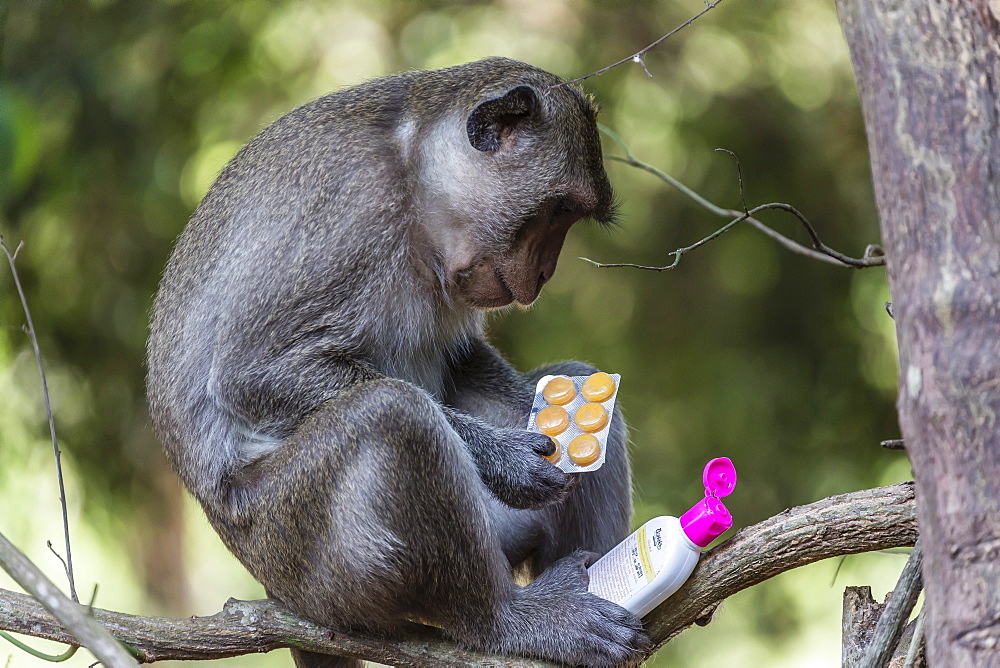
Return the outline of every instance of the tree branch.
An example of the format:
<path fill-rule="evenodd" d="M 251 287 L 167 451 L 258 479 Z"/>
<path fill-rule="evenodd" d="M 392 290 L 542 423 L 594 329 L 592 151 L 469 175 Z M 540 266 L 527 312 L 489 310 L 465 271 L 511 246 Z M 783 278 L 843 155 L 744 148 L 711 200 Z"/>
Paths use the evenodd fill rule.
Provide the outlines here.
<path fill-rule="evenodd" d="M 912 482 L 828 498 L 783 512 L 752 527 L 744 528 L 729 540 L 704 554 L 689 582 L 645 619 L 646 626 L 658 647 L 690 625 L 709 616 L 724 598 L 790 569 L 830 557 L 914 544 L 917 537 Z M 137 616 L 94 609 L 94 617 L 118 638 L 142 652 L 144 662 L 169 659 L 212 659 L 290 647 L 323 653 L 334 653 L 394 665 L 461 666 L 488 663 L 495 666 L 539 667 L 553 665 L 546 662 L 477 654 L 446 641 L 435 629 L 414 626 L 406 635 L 388 640 L 330 631 L 294 614 L 273 599 L 247 602 L 230 600 L 222 611 L 212 616 L 180 620 Z M 72 642 L 72 637 L 30 597 L 0 590 L 0 628 L 63 642 Z"/>
<path fill-rule="evenodd" d="M 606 268 L 627 267 L 660 272 L 674 269 L 679 263 L 682 256 L 712 241 L 731 229 L 740 222 L 753 220 L 753 214 L 766 210 L 781 210 L 790 213 L 799 219 L 815 235 L 814 229 L 802 213 L 789 204 L 777 202 L 759 205 L 743 213 L 732 211 L 737 217 L 711 234 L 688 246 L 677 249 L 669 253 L 675 258 L 669 265 L 659 266 L 650 266 L 631 263 L 601 263 L 585 257 L 578 258 L 600 268 Z M 864 264 L 867 260 L 860 260 L 846 256 L 825 246 L 816 238 L 816 248 L 820 250 L 819 255 L 835 259 L 849 266 L 857 268 L 874 265 Z M 880 256 L 874 259 L 885 260 Z M 790 239 L 786 241 L 795 244 Z"/>
<path fill-rule="evenodd" d="M 865 665 L 878 640 L 874 639 L 876 634 L 876 627 L 885 616 L 894 594 L 887 595 L 885 603 L 880 604 L 873 599 L 870 586 L 850 586 L 845 589 L 843 600 L 842 635 L 842 665 L 846 668 L 860 668 Z M 926 668 L 926 659 L 923 640 L 922 623 L 924 612 L 923 607 L 918 618 L 901 628 L 897 646 L 888 655 L 883 657 L 882 665 L 894 668 Z"/>
<path fill-rule="evenodd" d="M 922 551 L 919 540 L 910 555 L 899 579 L 874 629 L 873 637 L 860 668 L 885 668 L 896 651 L 905 625 L 922 589 Z"/>
<path fill-rule="evenodd" d="M 830 497 L 811 504 L 787 510 L 753 526 L 742 529 L 731 538 L 703 555 L 688 582 L 646 618 L 645 625 L 655 643 L 660 646 L 692 624 L 709 616 L 722 600 L 740 591 L 789 570 L 827 558 L 895 547 L 912 546 L 917 537 L 913 483 L 902 483 L 895 485 Z"/>

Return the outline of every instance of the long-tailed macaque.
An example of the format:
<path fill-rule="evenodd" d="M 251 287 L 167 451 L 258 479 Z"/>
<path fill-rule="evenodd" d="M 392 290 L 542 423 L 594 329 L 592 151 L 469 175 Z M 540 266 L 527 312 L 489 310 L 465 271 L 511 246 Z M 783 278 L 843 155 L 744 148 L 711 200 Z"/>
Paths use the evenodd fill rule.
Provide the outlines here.
<path fill-rule="evenodd" d="M 427 621 L 469 648 L 546 658 L 571 664 L 606 665 L 634 661 L 649 644 L 636 616 L 587 592 L 586 564 L 625 538 L 630 526 L 631 497 L 624 425 L 616 412 L 604 466 L 597 472 L 567 475 L 543 458 L 553 447 L 548 437 L 524 430 L 537 377 L 550 373 L 582 375 L 594 369 L 571 361 L 520 374 L 483 338 L 485 312 L 512 304 L 530 305 L 553 273 L 567 231 L 582 217 L 609 224 L 613 216 L 612 192 L 604 170 L 593 104 L 574 87 L 539 69 L 498 57 L 450 68 L 389 76 L 320 98 L 278 119 L 247 144 L 220 174 L 177 242 L 156 298 L 148 353 L 150 414 L 171 461 L 225 543 L 271 595 L 317 622 L 343 629 L 387 633 L 410 620 Z M 343 659 L 296 652 L 302 666 L 349 665 Z M 535 579 L 524 587 L 515 583 L 512 571 L 523 564 Z"/>

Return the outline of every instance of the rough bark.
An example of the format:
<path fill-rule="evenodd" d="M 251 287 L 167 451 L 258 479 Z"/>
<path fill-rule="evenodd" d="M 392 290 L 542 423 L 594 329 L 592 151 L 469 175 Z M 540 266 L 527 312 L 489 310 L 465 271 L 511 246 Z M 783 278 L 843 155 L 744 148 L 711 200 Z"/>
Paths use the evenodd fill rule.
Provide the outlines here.
<path fill-rule="evenodd" d="M 919 539 L 909 557 L 895 588 L 888 597 L 874 628 L 869 646 L 865 653 L 864 660 L 859 663 L 860 668 L 884 668 L 889 665 L 894 655 L 905 655 L 908 643 L 901 642 L 904 628 L 922 589 L 921 569 L 922 565 L 922 549 Z"/>
<path fill-rule="evenodd" d="M 918 517 L 925 554 L 928 659 L 931 666 L 997 666 L 1000 653 L 1000 201 L 1000 4 L 995 0 L 920 1 L 916 0 L 837 0 L 838 8 L 853 60 L 870 147 L 874 183 L 888 265 L 900 355 L 899 421 L 917 482 Z"/>
<path fill-rule="evenodd" d="M 842 668 L 855 668 L 861 664 L 870 645 L 874 631 L 885 606 L 873 599 L 870 586 L 846 587 L 843 600 L 842 635 Z"/>
<path fill-rule="evenodd" d="M 917 534 L 912 484 L 906 483 L 827 498 L 812 504 L 790 509 L 740 532 L 704 555 L 688 583 L 646 618 L 646 626 L 658 646 L 696 622 L 707 617 L 725 597 L 790 569 L 829 557 L 914 544 Z M 316 652 L 346 655 L 392 665 L 466 666 L 470 665 L 517 666 L 550 666 L 546 662 L 476 654 L 446 641 L 432 629 L 415 626 L 407 637 L 388 639 L 370 638 L 331 631 L 297 616 L 275 601 L 230 601 L 219 614 L 182 620 L 139 616 L 94 609 L 94 617 L 121 641 L 141 652 L 145 662 L 169 659 L 210 659 L 294 647 Z M 0 590 L 0 628 L 63 642 L 73 642 L 73 637 L 30 596 Z"/>
<path fill-rule="evenodd" d="M 876 627 L 891 599 L 891 594 L 887 596 L 887 602 L 882 604 L 875 601 L 868 586 L 848 587 L 844 591 L 842 630 L 842 668 L 858 668 L 864 665 L 874 639 Z M 914 655 L 910 656 L 911 646 L 918 621 L 914 620 L 904 627 L 893 652 L 889 655 L 884 657 L 879 665 L 888 668 L 926 668 L 926 662 L 918 638 L 918 647 L 912 647 Z"/>

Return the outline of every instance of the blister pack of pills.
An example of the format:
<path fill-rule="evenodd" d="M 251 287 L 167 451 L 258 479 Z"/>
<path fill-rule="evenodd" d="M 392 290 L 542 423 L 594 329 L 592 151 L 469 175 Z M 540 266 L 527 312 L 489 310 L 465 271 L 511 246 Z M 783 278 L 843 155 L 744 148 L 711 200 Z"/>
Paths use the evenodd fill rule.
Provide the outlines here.
<path fill-rule="evenodd" d="M 538 382 L 527 429 L 548 435 L 557 445 L 556 452 L 547 459 L 562 470 L 571 473 L 598 470 L 604 463 L 606 446 L 621 375 L 598 372 L 588 376 L 544 376 Z"/>

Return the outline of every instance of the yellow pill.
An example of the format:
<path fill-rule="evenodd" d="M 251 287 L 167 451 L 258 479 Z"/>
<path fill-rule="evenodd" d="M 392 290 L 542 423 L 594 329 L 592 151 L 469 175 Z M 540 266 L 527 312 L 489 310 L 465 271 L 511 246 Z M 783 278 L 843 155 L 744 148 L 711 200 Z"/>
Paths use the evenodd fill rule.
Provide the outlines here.
<path fill-rule="evenodd" d="M 566 410 L 559 406 L 549 406 L 540 410 L 536 416 L 536 426 L 541 433 L 551 436 L 557 435 L 565 431 L 569 426 L 569 416 Z"/>
<path fill-rule="evenodd" d="M 574 420 L 577 426 L 584 432 L 596 432 L 601 430 L 608 422 L 608 413 L 600 403 L 586 403 L 576 412 Z"/>
<path fill-rule="evenodd" d="M 557 440 L 553 438 L 552 440 L 555 450 L 553 454 L 548 456 L 543 457 L 553 464 L 557 464 L 561 458 L 561 449 L 559 444 Z"/>
<path fill-rule="evenodd" d="M 579 466 L 588 466 L 599 459 L 601 451 L 600 443 L 597 437 L 590 434 L 582 434 L 571 441 L 568 447 L 568 454 L 573 463 Z"/>
<path fill-rule="evenodd" d="M 588 401 L 597 402 L 602 402 L 611 397 L 615 390 L 616 385 L 614 379 L 608 374 L 604 372 L 596 372 L 587 378 L 582 385 L 581 392 Z"/>
<path fill-rule="evenodd" d="M 549 404 L 560 405 L 564 405 L 572 401 L 576 395 L 576 390 L 573 381 L 568 378 L 562 377 L 555 377 L 546 384 L 542 392 L 544 398 Z"/>

